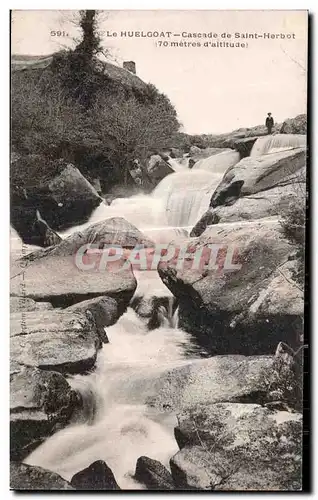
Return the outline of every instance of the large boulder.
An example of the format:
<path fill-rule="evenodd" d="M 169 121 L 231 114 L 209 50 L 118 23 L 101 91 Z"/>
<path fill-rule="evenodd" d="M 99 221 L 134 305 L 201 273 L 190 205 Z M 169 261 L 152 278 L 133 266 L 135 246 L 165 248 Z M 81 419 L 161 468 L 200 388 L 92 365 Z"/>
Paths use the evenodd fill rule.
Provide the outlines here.
<path fill-rule="evenodd" d="M 302 114 L 290 119 L 286 119 L 283 123 L 280 129 L 280 133 L 283 134 L 307 134 L 307 116 L 306 114 Z"/>
<path fill-rule="evenodd" d="M 293 250 L 290 244 L 283 238 L 280 225 L 277 221 L 269 220 L 210 226 L 200 238 L 190 239 L 185 244 L 187 252 L 201 256 L 198 266 L 193 266 L 193 260 L 189 258 L 176 265 L 179 261 L 173 258 L 167 263 L 161 262 L 158 268 L 159 274 L 165 284 L 179 300 L 179 326 L 200 339 L 212 353 L 221 353 L 259 354 L 272 353 L 280 341 L 284 341 L 293 346 L 299 345 L 302 333 L 303 297 L 302 292 L 292 278 L 292 269 L 286 269 L 285 273 L 281 266 L 289 266 L 288 262 Z M 275 289 L 275 304 L 271 301 Z M 220 245 L 210 249 L 208 245 Z M 217 260 L 213 257 L 217 249 Z M 290 301 L 291 292 L 294 300 Z"/>
<path fill-rule="evenodd" d="M 43 216 L 53 228 L 61 228 L 87 220 L 94 208 L 100 205 L 103 201 L 91 184 L 85 178 L 75 166 L 71 164 L 67 164 L 63 170 L 48 183 L 48 189 L 51 196 L 51 200 L 56 203 L 59 210 L 54 214 L 47 213 L 43 210 Z"/>
<path fill-rule="evenodd" d="M 286 184 L 288 185 L 279 186 L 250 195 L 239 198 L 232 205 L 221 205 L 215 208 L 211 208 L 204 214 L 191 231 L 191 236 L 200 236 L 207 227 L 214 224 L 241 221 L 248 221 L 265 218 L 276 217 L 280 216 L 288 211 L 290 206 L 295 203 L 305 205 L 306 200 L 305 195 L 301 197 L 299 193 L 300 184 Z M 304 194 L 306 190 L 306 186 L 304 182 L 302 187 Z"/>
<path fill-rule="evenodd" d="M 165 177 L 170 174 L 174 173 L 174 171 L 170 165 L 159 155 L 152 155 L 148 161 L 147 170 L 149 176 L 154 186 L 155 186 Z"/>
<path fill-rule="evenodd" d="M 55 231 L 51 229 L 45 220 L 41 218 L 39 211 L 37 209 L 36 214 L 36 218 L 33 225 L 32 229 L 33 233 L 32 238 L 32 244 L 36 244 L 43 247 L 48 247 L 56 245 L 62 241 L 62 239 Z"/>
<path fill-rule="evenodd" d="M 249 156 L 253 147 L 254 144 L 258 138 L 257 136 L 253 137 L 248 137 L 241 139 L 239 139 L 235 140 L 234 145 L 236 151 L 240 154 L 240 158 L 243 158 Z"/>
<path fill-rule="evenodd" d="M 279 384 L 280 376 L 276 372 L 274 356 L 264 356 L 218 355 L 205 359 L 200 359 L 176 368 L 165 371 L 155 380 L 151 380 L 151 388 L 143 387 L 144 392 L 147 396 L 147 403 L 160 410 L 179 411 L 201 404 L 207 404 L 219 402 L 262 402 L 271 400 L 270 393 L 271 381 L 275 382 L 275 389 Z"/>
<path fill-rule="evenodd" d="M 77 473 L 72 477 L 71 481 L 71 485 L 77 490 L 93 491 L 96 490 L 120 490 L 112 471 L 103 460 L 98 460 L 85 469 Z"/>
<path fill-rule="evenodd" d="M 49 491 L 58 490 L 74 490 L 74 488 L 65 480 L 57 474 L 41 467 L 33 466 L 17 462 L 10 462 L 10 488 L 13 490 L 45 490 Z"/>
<path fill-rule="evenodd" d="M 49 245 L 50 241 L 56 242 L 58 236 L 51 229 L 61 229 L 86 221 L 97 206 L 103 201 L 97 192 L 74 165 L 65 163 L 62 159 L 51 164 L 45 158 L 31 154 L 29 157 L 15 161 L 12 166 L 11 193 L 11 222 L 22 238 L 25 243 Z M 19 178 L 21 170 L 30 172 L 27 180 Z M 44 224 L 38 221 L 37 210 Z M 47 243 L 40 243 L 45 238 Z"/>
<path fill-rule="evenodd" d="M 80 399 L 77 393 L 73 391 L 67 381 L 60 373 L 41 370 L 12 361 L 10 379 L 10 452 L 12 460 L 22 460 L 37 446 L 58 428 L 67 424 L 74 410 L 80 406 Z"/>
<path fill-rule="evenodd" d="M 242 128 L 235 130 L 231 132 L 218 135 L 214 135 L 208 136 L 208 142 L 210 147 L 221 148 L 230 148 L 235 149 L 235 145 L 237 141 L 245 138 L 262 136 L 267 134 L 267 130 L 265 125 L 258 125 L 251 128 Z"/>
<path fill-rule="evenodd" d="M 120 316 L 120 311 L 118 307 L 117 301 L 113 298 L 105 296 L 106 297 L 97 297 L 96 298 L 84 301 L 69 307 L 65 310 L 72 312 L 80 312 L 93 317 L 98 331 L 99 336 L 103 342 L 107 343 L 108 341 L 104 328 L 112 325 L 116 323 Z"/>
<path fill-rule="evenodd" d="M 47 310 L 49 311 L 40 311 L 12 313 L 10 331 L 11 339 L 11 359 L 19 364 L 66 373 L 83 373 L 94 366 L 98 350 L 101 344 L 95 323 L 82 314 L 72 312 Z"/>
<path fill-rule="evenodd" d="M 142 245 L 146 248 L 152 248 L 155 244 L 132 224 L 121 217 L 112 217 L 100 222 L 92 224 L 82 231 L 75 232 L 66 238 L 57 245 L 51 248 L 38 250 L 27 255 L 24 259 L 26 262 L 37 260 L 43 257 L 51 256 L 60 257 L 75 256 L 75 253 L 84 245 L 92 244 L 96 246 L 100 249 L 110 245 L 115 247 L 118 246 L 129 249 L 133 248 L 137 245 Z"/>
<path fill-rule="evenodd" d="M 172 476 L 177 487 L 190 490 L 237 491 L 300 491 L 302 482 L 302 417 L 300 413 L 271 410 L 256 404 L 220 403 L 197 408 L 179 415 L 176 436 L 181 450 L 170 461 Z"/>
<path fill-rule="evenodd" d="M 163 372 L 157 377 L 144 384 L 139 386 L 146 397 L 147 404 L 161 411 L 170 411 L 177 412 L 196 407 L 198 405 L 225 402 L 258 403 L 293 411 L 302 411 L 302 391 L 301 356 L 285 343 L 280 343 L 276 349 L 275 355 L 250 356 L 234 355 L 217 355 L 204 359 L 200 358 Z"/>
<path fill-rule="evenodd" d="M 271 154 L 266 154 L 256 157 L 246 157 L 226 172 L 221 182 L 213 194 L 211 201 L 211 207 L 215 207 L 233 202 L 239 197 L 254 194 L 279 185 L 283 185 L 285 182 L 290 183 L 295 182 L 290 177 L 305 166 L 306 162 L 306 148 L 302 147 L 291 149 Z"/>
<path fill-rule="evenodd" d="M 100 296 L 112 297 L 117 301 L 119 309 L 123 312 L 129 303 L 134 293 L 137 284 L 130 267 L 123 269 L 124 263 L 121 259 L 117 268 L 102 265 L 101 256 L 93 254 L 84 259 L 84 270 L 80 265 L 83 261 L 82 256 L 77 263 L 75 251 L 73 255 L 63 257 L 52 255 L 29 262 L 22 260 L 15 262 L 11 274 L 11 295 L 16 296 L 22 296 L 39 301 L 50 302 L 56 307 L 66 307 L 82 301 L 91 299 Z"/>
<path fill-rule="evenodd" d="M 143 456 L 138 458 L 136 466 L 135 479 L 146 486 L 148 490 L 157 490 L 161 491 L 168 490 L 174 490 L 176 489 L 171 475 L 169 471 L 158 461 L 145 456 Z"/>

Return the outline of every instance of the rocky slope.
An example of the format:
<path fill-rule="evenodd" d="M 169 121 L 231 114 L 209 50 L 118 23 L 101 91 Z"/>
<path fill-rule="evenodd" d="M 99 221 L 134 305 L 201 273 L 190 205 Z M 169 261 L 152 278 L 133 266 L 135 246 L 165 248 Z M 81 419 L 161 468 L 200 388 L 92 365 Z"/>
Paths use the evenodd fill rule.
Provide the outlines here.
<path fill-rule="evenodd" d="M 276 142 L 286 145 L 284 151 L 276 151 L 275 140 L 267 138 L 240 145 L 238 151 L 210 151 L 207 157 L 194 150 L 201 168 L 224 168 L 224 177 L 212 197 L 211 206 L 186 241 L 188 253 L 201 252 L 200 268 L 193 270 L 191 257 L 187 257 L 183 266 L 176 268 L 176 258 L 159 265 L 158 272 L 169 291 L 159 295 L 155 288 L 146 297 L 141 289 L 134 295 L 137 283 L 131 269 L 113 272 L 109 269 L 82 271 L 74 263 L 74 256 L 81 245 L 96 244 L 97 255 L 106 245 L 121 245 L 128 250 L 140 243 L 151 249 L 155 244 L 124 219 L 116 218 L 95 224 L 46 249 L 39 250 L 14 263 L 12 272 L 11 323 L 11 488 L 16 489 L 36 489 L 119 490 L 120 484 L 106 463 L 99 459 L 75 474 L 69 483 L 53 472 L 21 463 L 29 453 L 49 436 L 72 421 L 75 413 L 83 411 L 81 394 L 72 389 L 67 376 L 93 370 L 98 350 L 108 340 L 105 327 L 114 324 L 130 304 L 151 331 L 179 306 L 179 327 L 187 331 L 204 347 L 208 358 L 195 359 L 145 378 L 141 374 L 136 383 L 150 411 L 176 416 L 175 438 L 180 450 L 170 459 L 170 471 L 151 456 L 141 456 L 136 463 L 134 479 L 149 490 L 214 491 L 299 491 L 302 487 L 302 449 L 303 291 L 294 278 L 296 262 L 294 246 L 285 238 L 279 219 L 282 211 L 299 197 L 293 188 L 305 189 L 306 150 L 303 136 L 292 140 L 287 133 L 285 138 L 277 137 Z M 227 157 L 221 165 L 216 158 L 220 153 Z M 243 155 L 250 146 L 254 148 L 248 158 Z M 155 165 L 161 175 L 159 167 L 166 167 L 158 161 Z M 211 255 L 214 251 L 216 257 L 212 266 Z"/>
<path fill-rule="evenodd" d="M 126 270 L 110 270 L 106 268 L 101 269 L 97 266 L 91 271 L 79 270 L 74 261 L 76 251 L 83 243 L 95 243 L 100 249 L 107 244 L 121 244 L 129 249 L 140 241 L 149 246 L 154 244 L 134 227 L 123 219 L 110 219 L 104 222 L 93 225 L 82 233 L 76 233 L 58 244 L 43 250 L 39 250 L 12 263 L 11 276 L 11 399 L 11 455 L 13 460 L 21 460 L 46 437 L 53 433 L 58 427 L 66 426 L 75 411 L 81 411 L 81 396 L 71 389 L 66 378 L 69 374 L 84 373 L 94 367 L 98 351 L 104 343 L 108 342 L 105 327 L 115 323 L 127 307 L 134 293 L 137 283 L 129 265 Z"/>
<path fill-rule="evenodd" d="M 188 251 L 200 251 L 203 255 L 200 268 L 193 270 L 191 260 L 181 269 L 177 269 L 175 260 L 159 264 L 159 274 L 166 285 L 179 300 L 180 327 L 199 337 L 212 353 L 240 353 L 244 354 L 265 353 L 272 353 L 278 342 L 282 340 L 294 345 L 299 344 L 302 325 L 301 318 L 303 307 L 303 295 L 291 278 L 293 263 L 290 259 L 294 248 L 283 238 L 279 223 L 274 220 L 261 220 L 243 224 L 239 223 L 227 226 L 219 224 L 213 225 L 198 238 L 188 240 Z M 210 262 L 211 252 L 209 245 L 219 245 L 216 264 L 216 269 L 202 268 Z M 226 255 L 231 255 L 232 251 L 236 254 L 236 269 L 229 269 L 230 262 L 226 262 Z M 293 301 L 288 300 L 292 295 Z"/>

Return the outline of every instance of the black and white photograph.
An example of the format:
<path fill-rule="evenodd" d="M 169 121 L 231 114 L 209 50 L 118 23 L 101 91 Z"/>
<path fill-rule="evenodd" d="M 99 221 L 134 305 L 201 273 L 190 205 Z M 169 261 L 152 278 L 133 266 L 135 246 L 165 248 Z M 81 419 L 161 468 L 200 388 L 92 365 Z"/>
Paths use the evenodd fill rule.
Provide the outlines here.
<path fill-rule="evenodd" d="M 307 135 L 309 11 L 305 10 L 11 10 L 10 15 L 10 454 L 10 490 L 229 492 L 308 492 L 304 471 L 309 452 L 305 439 L 309 432 L 304 413 L 309 342 L 306 332 L 305 294 L 306 290 L 305 234 L 308 200 L 309 143 Z"/>

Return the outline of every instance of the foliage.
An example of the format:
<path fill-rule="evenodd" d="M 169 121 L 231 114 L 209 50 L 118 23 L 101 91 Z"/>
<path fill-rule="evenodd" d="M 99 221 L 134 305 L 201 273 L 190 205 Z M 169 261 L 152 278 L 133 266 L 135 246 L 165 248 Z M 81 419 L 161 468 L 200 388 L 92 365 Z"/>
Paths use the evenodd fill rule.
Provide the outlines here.
<path fill-rule="evenodd" d="M 127 170 L 131 165 L 134 159 L 138 158 L 142 163 L 152 153 L 170 146 L 171 138 L 179 126 L 176 116 L 176 112 L 166 97 L 152 88 L 152 100 L 144 103 L 140 102 L 133 94 L 126 99 L 122 92 L 116 95 L 99 92 L 89 116 L 93 132 L 98 141 L 101 153 L 109 158 L 111 162 L 119 165 L 124 172 L 124 176 L 127 177 Z"/>
<path fill-rule="evenodd" d="M 93 171 L 104 172 L 106 180 L 113 176 L 117 183 L 125 180 L 131 162 L 135 159 L 143 160 L 150 154 L 170 145 L 170 140 L 179 127 L 175 109 L 165 95 L 158 92 L 154 85 L 144 83 L 140 86 L 128 85 L 111 77 L 103 71 L 103 63 L 96 57 L 102 50 L 97 24 L 97 15 L 95 11 L 81 11 L 79 24 L 82 30 L 82 39 L 74 50 L 62 51 L 54 55 L 52 64 L 44 70 L 29 70 L 12 72 L 12 109 L 11 116 L 12 144 L 15 151 L 23 155 L 40 155 L 50 160 L 63 159 L 73 162 L 90 177 L 95 175 Z M 50 161 L 42 161 L 39 170 L 50 168 Z M 29 176 L 28 169 L 24 175 Z"/>
<path fill-rule="evenodd" d="M 303 196 L 299 195 L 299 197 L 296 201 L 289 205 L 288 209 L 286 209 L 282 216 L 281 223 L 283 233 L 286 239 L 294 246 L 296 251 L 295 256 L 297 260 L 297 265 L 294 277 L 295 281 L 303 288 L 304 287 L 305 273 L 305 230 L 306 216 L 305 195 Z"/>
<path fill-rule="evenodd" d="M 43 154 L 50 158 L 58 158 L 64 155 L 65 151 L 70 144 L 74 145 L 81 142 L 87 129 L 87 124 L 80 104 L 67 96 L 59 82 L 53 79 L 52 85 L 48 87 L 45 80 L 31 78 L 23 72 L 17 72 L 12 79 L 11 116 L 12 144 L 18 152 L 26 154 Z"/>

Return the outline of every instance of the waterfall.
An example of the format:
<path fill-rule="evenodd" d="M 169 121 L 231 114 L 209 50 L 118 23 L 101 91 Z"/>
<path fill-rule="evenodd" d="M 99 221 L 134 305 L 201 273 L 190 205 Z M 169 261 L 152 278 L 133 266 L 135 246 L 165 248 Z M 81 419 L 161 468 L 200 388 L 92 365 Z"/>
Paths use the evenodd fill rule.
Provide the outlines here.
<path fill-rule="evenodd" d="M 188 171 L 173 174 L 165 177 L 155 189 L 152 196 L 156 200 L 161 200 L 165 208 L 166 218 L 169 226 L 190 229 L 200 218 L 209 206 L 211 197 L 214 191 L 221 179 L 223 175 L 200 170 L 186 170 Z"/>
<path fill-rule="evenodd" d="M 167 176 L 162 180 L 150 195 L 139 194 L 128 198 L 117 198 L 109 205 L 102 203 L 96 208 L 88 222 L 60 233 L 61 237 L 65 238 L 76 230 L 83 230 L 92 224 L 113 217 L 122 217 L 134 225 L 151 239 L 157 242 L 165 243 L 170 241 L 181 234 L 187 234 L 209 207 L 211 196 L 222 178 L 222 172 L 213 173 L 205 170 L 190 170 L 182 166 L 181 171 Z"/>
<path fill-rule="evenodd" d="M 190 342 L 189 335 L 181 330 L 164 326 L 152 331 L 147 330 L 144 323 L 130 307 L 114 326 L 106 328 L 110 343 L 105 345 L 98 356 L 96 370 L 87 376 L 76 376 L 70 381 L 72 386 L 89 395 L 93 392 L 96 396 L 96 411 L 93 423 L 90 418 L 85 424 L 80 420 L 50 437 L 27 458 L 26 463 L 43 467 L 58 473 L 69 481 L 72 475 L 86 467 L 95 460 L 105 460 L 112 470 L 121 488 L 134 489 L 142 487 L 132 479 L 138 457 L 144 455 L 159 460 L 168 467 L 170 458 L 179 450 L 173 434 L 173 429 L 177 423 L 175 415 L 155 410 L 147 405 L 147 398 L 151 395 L 155 381 L 166 371 L 190 362 L 185 351 Z"/>
<path fill-rule="evenodd" d="M 235 151 L 225 151 L 220 153 L 219 153 L 198 161 L 193 165 L 193 170 L 197 170 L 199 169 L 208 171 L 214 173 L 224 174 L 229 168 L 233 166 L 240 161 L 240 154 Z"/>
<path fill-rule="evenodd" d="M 306 146 L 306 135 L 294 134 L 277 134 L 275 135 L 270 135 L 258 138 L 254 144 L 250 154 L 251 157 L 256 157 L 261 155 L 273 153 L 278 152 L 284 150 L 292 149 Z"/>
<path fill-rule="evenodd" d="M 169 158 L 167 161 L 168 163 L 175 172 L 181 172 L 188 168 L 188 164 L 185 162 L 179 161 L 169 157 Z"/>
<path fill-rule="evenodd" d="M 109 343 L 104 345 L 98 354 L 94 371 L 87 375 L 77 375 L 69 379 L 71 385 L 81 393 L 84 404 L 82 411 L 75 414 L 71 423 L 64 429 L 57 432 L 38 447 L 26 458 L 26 463 L 43 467 L 59 474 L 67 480 L 96 460 L 104 460 L 112 470 L 120 487 L 126 489 L 143 489 L 142 485 L 136 482 L 133 477 L 138 457 L 145 455 L 158 460 L 168 468 L 170 458 L 179 450 L 174 435 L 174 428 L 177 424 L 176 414 L 170 409 L 161 410 L 150 404 L 158 380 L 169 370 L 197 360 L 202 356 L 202 351 L 194 342 L 190 335 L 178 328 L 178 316 L 175 299 L 160 279 L 156 270 L 136 273 L 138 284 L 134 297 L 140 296 L 147 301 L 154 297 L 160 301 L 156 311 L 160 326 L 152 330 L 148 329 L 148 319 L 138 315 L 130 306 L 114 325 L 106 329 Z M 96 222 L 115 216 L 122 216 L 158 242 L 170 241 L 181 230 L 193 225 L 209 206 L 211 195 L 223 176 L 203 170 L 185 170 L 167 176 L 150 195 L 140 195 L 115 200 L 110 206 L 103 203 L 94 211 L 89 222 L 65 232 L 63 236 L 85 228 Z"/>

